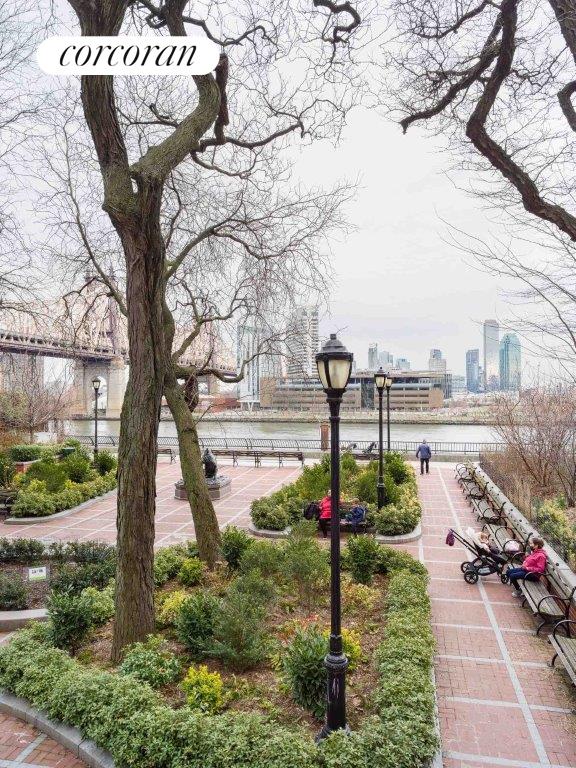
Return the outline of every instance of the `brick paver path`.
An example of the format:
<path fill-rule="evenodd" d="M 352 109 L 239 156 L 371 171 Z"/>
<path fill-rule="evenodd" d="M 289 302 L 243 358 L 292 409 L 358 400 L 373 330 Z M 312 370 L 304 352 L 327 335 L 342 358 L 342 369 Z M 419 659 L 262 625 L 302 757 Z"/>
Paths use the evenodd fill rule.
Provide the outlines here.
<path fill-rule="evenodd" d="M 547 667 L 553 653 L 545 638 L 533 635 L 536 625 L 531 615 L 511 594 L 511 588 L 501 584 L 498 576 L 484 577 L 476 586 L 464 583 L 459 565 L 469 554 L 460 547 L 447 548 L 445 539 L 448 528 L 478 525 L 454 477 L 453 465 L 433 464 L 430 475 L 419 478 L 420 497 L 423 505 L 423 534 L 417 550 L 430 572 L 433 626 L 437 642 L 435 667 L 445 768 L 537 768 L 541 766 L 571 768 L 576 767 L 576 718 L 573 713 L 576 702 L 576 693 L 564 672 Z"/>
<path fill-rule="evenodd" d="M 553 670 L 546 666 L 552 655 L 545 638 L 534 637 L 535 621 L 494 575 L 473 586 L 464 583 L 459 565 L 468 553 L 458 548 L 444 545 L 447 528 L 474 525 L 474 518 L 454 478 L 452 464 L 432 464 L 430 475 L 418 479 L 423 509 L 421 541 L 401 547 L 423 561 L 429 570 L 434 632 L 437 640 L 436 673 L 444 768 L 576 768 L 576 694 L 561 669 Z M 215 505 L 221 526 L 231 523 L 244 527 L 248 524 L 251 499 L 271 492 L 297 477 L 300 466 L 260 466 L 222 467 L 233 479 L 232 494 Z M 80 768 L 83 764 L 52 741 L 20 721 L 0 716 L 0 768 L 26 768 L 32 765 Z M 113 542 L 115 535 L 115 496 L 110 496 L 65 519 L 41 521 L 31 526 L 2 526 L 1 535 L 36 537 L 46 539 L 100 539 Z M 157 544 L 164 545 L 193 537 L 194 531 L 186 503 L 173 499 L 174 483 L 181 476 L 178 464 L 159 463 L 158 476 Z M 0 636 L 0 643 L 7 641 L 9 636 Z"/>
<path fill-rule="evenodd" d="M 88 540 L 97 539 L 113 543 L 116 539 L 116 494 L 114 493 L 101 500 L 95 501 L 72 515 L 60 518 L 40 520 L 36 523 L 24 525 L 0 525 L 0 535 L 11 537 L 32 537 L 48 541 L 57 540 Z M 258 467 L 251 465 L 230 466 L 219 463 L 220 472 L 232 477 L 231 493 L 214 504 L 221 529 L 230 524 L 246 528 L 250 519 L 249 514 L 250 504 L 254 498 L 269 494 L 295 479 L 300 472 L 300 464 L 295 463 L 279 468 L 277 464 Z M 194 528 L 188 503 L 174 498 L 174 483 L 182 477 L 178 461 L 170 464 L 168 460 L 159 460 L 157 478 L 156 546 L 163 546 L 194 538 Z"/>

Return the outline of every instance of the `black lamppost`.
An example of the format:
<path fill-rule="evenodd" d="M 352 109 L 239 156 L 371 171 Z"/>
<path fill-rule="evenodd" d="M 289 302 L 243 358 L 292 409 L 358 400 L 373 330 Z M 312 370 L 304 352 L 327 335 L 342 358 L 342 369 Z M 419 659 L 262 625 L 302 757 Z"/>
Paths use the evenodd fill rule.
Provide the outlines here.
<path fill-rule="evenodd" d="M 329 339 L 316 356 L 316 362 L 321 383 L 326 394 L 330 412 L 331 458 L 331 534 L 330 541 L 331 563 L 331 629 L 328 654 L 325 658 L 325 665 L 327 669 L 327 709 L 326 722 L 318 736 L 318 740 L 326 737 L 333 731 L 346 728 L 345 674 L 348 662 L 343 650 L 341 631 L 340 545 L 340 523 L 339 506 L 340 484 L 340 440 L 339 436 L 340 408 L 343 396 L 351 374 L 353 355 L 340 343 L 335 334 L 331 334 Z"/>
<path fill-rule="evenodd" d="M 98 452 L 98 393 L 101 385 L 101 381 L 98 377 L 92 378 L 92 384 L 94 391 L 95 400 L 94 409 L 94 417 L 95 421 L 94 426 L 94 456 L 97 456 Z"/>
<path fill-rule="evenodd" d="M 383 466 L 383 392 L 386 385 L 386 375 L 381 366 L 374 376 L 374 382 L 378 392 L 379 406 L 379 467 L 377 489 L 377 504 L 379 510 L 384 506 L 384 491 Z"/>
<path fill-rule="evenodd" d="M 391 448 L 390 439 L 390 391 L 392 384 L 392 377 L 391 379 L 387 373 L 385 382 L 387 397 L 387 452 L 390 452 Z"/>

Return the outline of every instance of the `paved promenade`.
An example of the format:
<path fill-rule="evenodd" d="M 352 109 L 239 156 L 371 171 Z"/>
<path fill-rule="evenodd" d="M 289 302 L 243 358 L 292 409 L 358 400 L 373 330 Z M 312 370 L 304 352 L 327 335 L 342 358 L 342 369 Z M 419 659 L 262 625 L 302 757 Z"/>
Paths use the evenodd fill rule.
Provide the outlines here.
<path fill-rule="evenodd" d="M 459 566 L 468 553 L 456 547 L 445 546 L 447 528 L 474 525 L 474 518 L 453 476 L 453 465 L 433 463 L 430 475 L 418 479 L 423 507 L 422 540 L 402 547 L 424 561 L 429 570 L 434 632 L 438 643 L 435 667 L 442 738 L 444 768 L 576 768 L 576 692 L 561 669 L 553 670 L 547 666 L 552 654 L 545 637 L 536 637 L 534 619 L 511 595 L 511 590 L 492 575 L 476 585 L 465 584 Z M 54 768 L 79 768 L 83 764 L 53 742 L 19 721 L 0 716 L 0 768 L 43 766 Z M 297 476 L 301 468 L 294 465 L 285 468 L 244 466 L 224 468 L 233 478 L 233 493 L 216 505 L 220 524 L 248 525 L 250 500 L 274 490 Z M 3 525 L 1 535 L 32 536 L 47 539 L 100 539 L 114 541 L 115 501 L 113 496 L 92 504 L 72 517 L 13 528 Z M 173 483 L 180 477 L 177 465 L 160 464 L 158 478 L 157 544 L 167 544 L 193 536 L 193 527 L 186 504 L 173 499 Z"/>

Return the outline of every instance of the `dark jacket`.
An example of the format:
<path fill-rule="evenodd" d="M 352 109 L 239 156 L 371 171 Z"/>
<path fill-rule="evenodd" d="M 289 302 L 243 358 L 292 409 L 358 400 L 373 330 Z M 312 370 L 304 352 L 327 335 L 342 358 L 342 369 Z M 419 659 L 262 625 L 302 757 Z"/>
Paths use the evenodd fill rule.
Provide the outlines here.
<path fill-rule="evenodd" d="M 416 453 L 416 457 L 422 459 L 430 459 L 432 454 L 430 448 L 427 444 L 420 444 L 418 448 Z"/>

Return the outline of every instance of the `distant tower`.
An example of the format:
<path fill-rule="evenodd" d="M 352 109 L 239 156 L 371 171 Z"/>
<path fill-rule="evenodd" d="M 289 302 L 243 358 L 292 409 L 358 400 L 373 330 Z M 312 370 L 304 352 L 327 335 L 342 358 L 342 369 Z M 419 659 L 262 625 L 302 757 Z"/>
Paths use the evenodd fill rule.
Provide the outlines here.
<path fill-rule="evenodd" d="M 319 310 L 317 306 L 304 306 L 296 309 L 292 314 L 288 329 L 288 337 L 286 342 L 287 354 L 287 375 L 292 378 L 312 377 L 317 375 L 316 368 L 315 356 L 319 348 Z"/>
<path fill-rule="evenodd" d="M 480 386 L 480 354 L 479 349 L 471 349 L 466 352 L 466 388 L 468 392 L 473 393 L 479 392 Z"/>
<path fill-rule="evenodd" d="M 378 344 L 373 343 L 368 346 L 368 370 L 372 371 L 376 371 L 378 369 L 379 365 Z"/>
<path fill-rule="evenodd" d="M 431 349 L 430 354 L 428 368 L 431 371 L 443 373 L 447 372 L 446 371 L 446 361 L 447 360 L 443 359 L 441 350 L 437 349 Z"/>
<path fill-rule="evenodd" d="M 499 366 L 500 386 L 502 390 L 520 391 L 521 387 L 521 347 L 520 342 L 516 334 L 512 333 L 508 333 L 503 336 L 500 344 L 499 357 Z"/>
<path fill-rule="evenodd" d="M 484 352 L 484 387 L 485 391 L 496 391 L 500 389 L 499 339 L 499 323 L 495 320 L 485 320 L 483 330 Z"/>

